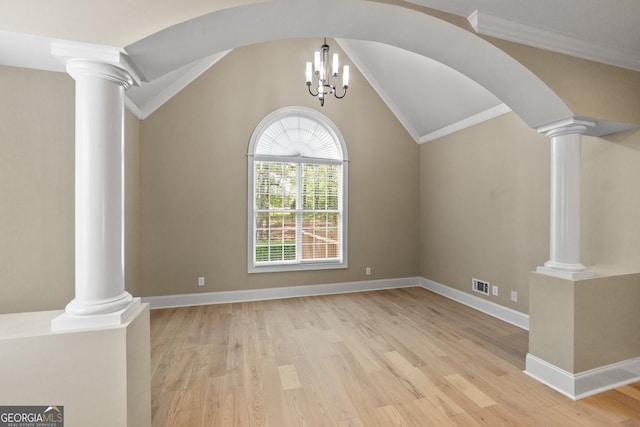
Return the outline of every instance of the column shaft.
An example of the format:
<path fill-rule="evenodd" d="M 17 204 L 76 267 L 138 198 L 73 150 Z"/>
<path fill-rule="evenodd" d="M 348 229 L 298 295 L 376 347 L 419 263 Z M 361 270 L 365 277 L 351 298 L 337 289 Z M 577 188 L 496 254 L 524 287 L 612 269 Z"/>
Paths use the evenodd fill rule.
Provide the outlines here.
<path fill-rule="evenodd" d="M 76 92 L 75 223 L 75 298 L 66 306 L 65 315 L 53 320 L 52 326 L 55 330 L 120 323 L 125 315 L 139 306 L 139 299 L 135 299 L 125 290 L 124 261 L 124 92 L 133 83 L 130 75 L 122 68 L 103 62 L 79 59 L 72 59 L 67 62 L 67 71 L 76 80 Z"/>
<path fill-rule="evenodd" d="M 580 193 L 581 189 L 580 180 L 581 138 L 579 134 L 567 134 L 569 135 L 554 136 L 551 140 L 551 224 L 550 259 L 545 265 L 552 268 L 558 268 L 576 271 L 584 270 L 584 266 L 580 262 L 580 206 L 581 200 Z"/>
<path fill-rule="evenodd" d="M 592 276 L 581 262 L 581 137 L 588 125 L 572 120 L 569 125 L 559 126 L 546 131 L 546 135 L 551 139 L 551 175 L 550 258 L 543 266 L 538 268 L 538 272 L 573 279 L 588 277 Z"/>
<path fill-rule="evenodd" d="M 123 233 L 124 228 L 123 217 L 123 123 L 124 87 L 114 82 L 85 75 L 76 77 L 76 185 L 75 204 L 76 226 L 75 254 L 76 258 L 75 281 L 75 296 L 78 301 L 95 301 L 116 298 L 124 292 Z"/>

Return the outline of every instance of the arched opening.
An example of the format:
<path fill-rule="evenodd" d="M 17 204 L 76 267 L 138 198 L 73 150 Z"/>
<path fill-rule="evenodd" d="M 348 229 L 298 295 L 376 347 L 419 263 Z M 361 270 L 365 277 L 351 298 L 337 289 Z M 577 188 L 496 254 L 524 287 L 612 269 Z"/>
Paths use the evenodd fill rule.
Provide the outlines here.
<path fill-rule="evenodd" d="M 327 8 L 343 11 L 329 20 L 319 20 L 308 12 L 308 3 L 303 1 L 264 2 L 215 12 L 175 25 L 128 46 L 126 50 L 141 73 L 147 80 L 151 80 L 179 67 L 215 53 L 246 45 L 279 39 L 328 36 L 350 39 L 378 41 L 429 57 L 460 72 L 486 88 L 504 102 L 533 129 L 574 115 L 564 102 L 539 78 L 504 52 L 467 30 L 429 15 L 402 7 L 379 3 L 348 0 L 329 0 Z"/>

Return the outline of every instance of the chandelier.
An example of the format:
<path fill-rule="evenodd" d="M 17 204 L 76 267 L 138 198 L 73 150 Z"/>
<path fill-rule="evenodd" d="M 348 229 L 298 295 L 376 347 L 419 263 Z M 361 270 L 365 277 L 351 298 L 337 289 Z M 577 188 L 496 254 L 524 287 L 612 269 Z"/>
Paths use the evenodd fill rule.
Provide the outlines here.
<path fill-rule="evenodd" d="M 325 96 L 333 94 L 337 99 L 345 98 L 349 80 L 349 66 L 344 65 L 342 75 L 342 83 L 343 93 L 339 96 L 336 90 L 336 83 L 339 73 L 339 61 L 338 54 L 334 53 L 332 57 L 331 68 L 331 73 L 329 73 L 330 69 L 329 58 L 329 46 L 326 42 L 326 36 L 320 51 L 316 51 L 314 55 L 314 63 L 306 62 L 306 82 L 310 94 L 320 100 L 321 106 L 324 106 Z M 315 94 L 312 90 L 312 85 L 317 88 Z M 315 74 L 317 81 L 317 85 L 313 82 Z"/>

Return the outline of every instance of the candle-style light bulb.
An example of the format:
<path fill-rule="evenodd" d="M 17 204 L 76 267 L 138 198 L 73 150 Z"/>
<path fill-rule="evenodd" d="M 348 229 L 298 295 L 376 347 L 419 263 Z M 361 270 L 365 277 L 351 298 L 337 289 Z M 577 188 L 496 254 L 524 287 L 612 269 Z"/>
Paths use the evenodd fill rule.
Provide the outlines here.
<path fill-rule="evenodd" d="M 349 83 L 349 76 L 350 78 L 349 71 L 349 67 L 350 66 L 346 65 L 343 68 L 343 87 L 346 88 L 348 87 Z"/>
<path fill-rule="evenodd" d="M 312 79 L 312 63 L 310 62 L 306 62 L 306 83 L 309 84 L 311 83 Z"/>
<path fill-rule="evenodd" d="M 339 58 L 337 53 L 334 53 L 333 55 L 332 66 L 332 74 L 335 78 L 338 74 L 339 66 Z"/>
<path fill-rule="evenodd" d="M 314 60 L 315 72 L 318 73 L 320 69 L 320 53 L 319 51 L 315 51 L 314 56 Z"/>

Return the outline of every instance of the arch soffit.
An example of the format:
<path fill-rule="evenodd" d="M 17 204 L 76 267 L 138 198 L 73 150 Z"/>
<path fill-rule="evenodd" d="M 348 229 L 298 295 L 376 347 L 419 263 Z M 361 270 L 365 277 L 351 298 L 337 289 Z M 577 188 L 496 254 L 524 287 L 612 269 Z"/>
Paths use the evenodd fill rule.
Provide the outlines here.
<path fill-rule="evenodd" d="M 500 49 L 472 33 L 435 17 L 399 6 L 356 0 L 323 0 L 323 7 L 341 12 L 330 19 L 318 19 L 308 11 L 318 4 L 312 0 L 280 0 L 247 5 L 210 13 L 170 27 L 128 46 L 125 50 L 146 80 L 150 81 L 182 66 L 215 53 L 252 44 L 290 38 L 321 37 L 325 36 L 381 42 L 420 54 L 440 62 L 464 74 L 484 87 L 504 102 L 526 123 L 533 128 L 562 120 L 574 115 L 561 98 L 533 73 Z"/>

